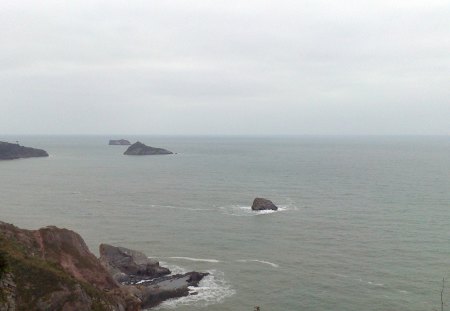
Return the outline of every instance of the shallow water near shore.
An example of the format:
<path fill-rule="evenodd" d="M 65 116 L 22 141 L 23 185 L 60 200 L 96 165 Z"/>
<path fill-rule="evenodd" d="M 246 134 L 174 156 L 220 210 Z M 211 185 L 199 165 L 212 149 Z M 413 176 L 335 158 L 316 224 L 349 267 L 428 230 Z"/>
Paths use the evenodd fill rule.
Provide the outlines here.
<path fill-rule="evenodd" d="M 0 193 L 0 219 L 30 229 L 51 225 L 70 228 L 81 234 L 92 251 L 97 254 L 99 243 L 108 243 L 142 251 L 178 272 L 194 270 L 210 272 L 195 295 L 163 303 L 157 310 L 252 310 L 256 304 L 263 310 L 439 310 L 442 277 L 450 277 L 450 139 L 445 137 L 181 137 L 127 136 L 123 138 L 141 141 L 152 146 L 166 148 L 178 155 L 135 157 L 122 155 L 127 146 L 107 146 L 108 140 L 122 138 L 118 136 L 1 136 L 0 140 L 18 141 L 23 145 L 46 149 L 51 157 L 0 162 L 2 185 Z M 253 198 L 259 196 L 269 198 L 280 207 L 280 211 L 256 213 L 249 209 Z M 450 292 L 444 297 L 450 301 Z"/>

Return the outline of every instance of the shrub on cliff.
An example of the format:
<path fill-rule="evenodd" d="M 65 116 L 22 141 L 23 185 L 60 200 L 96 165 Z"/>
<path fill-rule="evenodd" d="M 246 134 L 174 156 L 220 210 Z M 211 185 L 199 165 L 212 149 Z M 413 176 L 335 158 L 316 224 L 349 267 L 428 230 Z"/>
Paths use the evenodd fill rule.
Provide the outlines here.
<path fill-rule="evenodd" d="M 8 265 L 6 257 L 6 253 L 0 250 L 0 278 L 1 278 L 6 270 Z"/>

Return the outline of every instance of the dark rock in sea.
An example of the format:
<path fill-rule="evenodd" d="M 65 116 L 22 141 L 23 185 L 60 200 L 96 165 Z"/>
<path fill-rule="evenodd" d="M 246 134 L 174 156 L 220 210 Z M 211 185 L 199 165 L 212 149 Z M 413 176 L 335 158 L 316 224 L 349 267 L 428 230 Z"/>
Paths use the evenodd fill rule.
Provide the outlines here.
<path fill-rule="evenodd" d="M 131 145 L 131 144 L 128 140 L 122 139 L 118 140 L 111 140 L 109 141 L 109 145 Z"/>
<path fill-rule="evenodd" d="M 261 198 L 255 198 L 252 205 L 251 209 L 256 211 L 265 210 L 277 210 L 278 208 L 273 202 L 267 199 Z"/>
<path fill-rule="evenodd" d="M 100 254 L 100 262 L 104 265 L 115 280 L 122 283 L 127 282 L 137 282 L 141 280 L 157 278 L 171 273 L 169 269 L 160 266 L 158 261 L 149 258 L 143 253 L 125 248 L 112 246 L 107 244 L 101 244 L 99 248 Z"/>
<path fill-rule="evenodd" d="M 48 157 L 48 153 L 44 150 L 21 146 L 17 144 L 5 142 L 0 142 L 0 160 L 9 160 L 22 158 L 41 157 Z"/>
<path fill-rule="evenodd" d="M 146 145 L 140 142 L 136 142 L 127 149 L 124 154 L 127 155 L 163 155 L 172 154 L 174 153 L 165 149 L 152 147 Z"/>

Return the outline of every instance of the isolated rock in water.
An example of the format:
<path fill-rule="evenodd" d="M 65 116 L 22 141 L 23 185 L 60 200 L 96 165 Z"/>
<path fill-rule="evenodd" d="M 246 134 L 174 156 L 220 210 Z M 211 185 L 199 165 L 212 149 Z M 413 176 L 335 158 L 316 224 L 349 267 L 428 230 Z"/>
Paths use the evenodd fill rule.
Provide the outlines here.
<path fill-rule="evenodd" d="M 143 253 L 125 248 L 112 246 L 107 244 L 101 244 L 99 248 L 100 254 L 100 262 L 104 265 L 115 280 L 122 283 L 126 282 L 128 283 L 133 281 L 137 282 L 143 279 L 148 279 L 160 277 L 171 273 L 169 269 L 160 266 L 158 261 L 149 258 Z"/>
<path fill-rule="evenodd" d="M 48 157 L 48 153 L 44 150 L 21 146 L 16 143 L 16 144 L 4 142 L 0 142 L 0 160 L 9 160 L 22 158 L 41 157 Z"/>
<path fill-rule="evenodd" d="M 160 148 L 156 148 L 148 146 L 140 142 L 136 142 L 127 149 L 124 154 L 127 155 L 160 155 L 173 154 L 173 152 Z"/>
<path fill-rule="evenodd" d="M 118 140 L 111 140 L 109 141 L 109 145 L 131 145 L 131 144 L 128 140 L 122 139 Z"/>
<path fill-rule="evenodd" d="M 277 210 L 278 208 L 273 202 L 267 199 L 261 198 L 255 198 L 252 205 L 252 210 L 257 210 L 255 211 L 264 210 Z"/>

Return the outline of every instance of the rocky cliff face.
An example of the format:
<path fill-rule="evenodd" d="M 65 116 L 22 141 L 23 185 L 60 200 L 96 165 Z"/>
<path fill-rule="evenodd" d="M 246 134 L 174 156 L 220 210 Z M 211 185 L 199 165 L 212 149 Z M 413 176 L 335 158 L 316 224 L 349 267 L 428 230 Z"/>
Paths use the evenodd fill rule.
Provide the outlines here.
<path fill-rule="evenodd" d="M 0 310 L 64 310 L 71 311 L 92 310 L 131 311 L 140 310 L 141 300 L 126 291 L 122 290 L 96 258 L 88 249 L 84 242 L 78 234 L 70 230 L 53 227 L 49 227 L 37 230 L 28 230 L 20 229 L 12 225 L 0 222 L 0 248 L 6 255 L 7 264 L 6 271 L 0 280 Z"/>
<path fill-rule="evenodd" d="M 114 311 L 137 311 L 155 306 L 167 299 L 189 295 L 189 286 L 197 286 L 206 273 L 191 272 L 180 275 L 170 275 L 170 270 L 159 266 L 158 262 L 148 258 L 145 254 L 124 248 L 102 244 L 100 248 L 101 259 L 97 259 L 89 250 L 83 240 L 76 232 L 51 226 L 37 230 L 25 230 L 0 221 L 0 311 L 30 310 L 43 311 L 54 311 L 58 310 L 73 311 L 103 310 Z"/>
<path fill-rule="evenodd" d="M 127 155 L 163 155 L 172 154 L 174 153 L 165 149 L 148 146 L 140 142 L 136 142 L 127 149 L 124 154 Z"/>
<path fill-rule="evenodd" d="M 44 150 L 21 146 L 18 144 L 9 143 L 5 142 L 0 142 L 0 160 L 9 160 L 22 158 L 41 157 L 48 157 L 48 153 Z"/>

